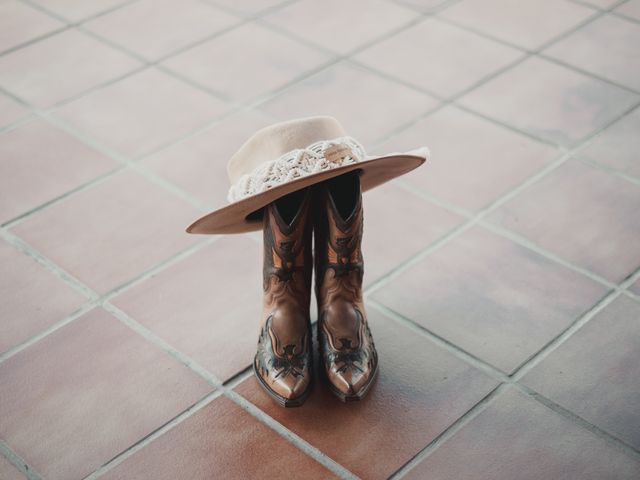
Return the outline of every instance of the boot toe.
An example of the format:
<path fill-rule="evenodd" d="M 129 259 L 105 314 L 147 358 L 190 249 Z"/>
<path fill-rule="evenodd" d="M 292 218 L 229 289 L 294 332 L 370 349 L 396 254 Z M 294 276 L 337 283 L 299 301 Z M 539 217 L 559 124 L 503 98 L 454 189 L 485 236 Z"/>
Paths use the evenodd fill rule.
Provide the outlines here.
<path fill-rule="evenodd" d="M 368 370 L 362 371 L 355 369 L 348 369 L 340 371 L 334 370 L 329 373 L 329 380 L 334 390 L 342 400 L 357 400 L 363 397 L 367 391 L 373 376 L 375 372 Z"/>
<path fill-rule="evenodd" d="M 275 378 L 271 386 L 274 392 L 287 401 L 294 401 L 301 398 L 306 394 L 310 384 L 310 376 L 307 371 L 306 375 L 295 377 Z"/>

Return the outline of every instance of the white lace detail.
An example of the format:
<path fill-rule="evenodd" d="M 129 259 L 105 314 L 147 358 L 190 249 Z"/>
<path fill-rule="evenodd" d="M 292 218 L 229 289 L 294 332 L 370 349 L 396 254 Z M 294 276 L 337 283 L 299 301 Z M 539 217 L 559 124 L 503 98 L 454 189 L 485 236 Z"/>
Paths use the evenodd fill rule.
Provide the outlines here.
<path fill-rule="evenodd" d="M 234 202 L 267 190 L 295 179 L 342 166 L 359 162 L 367 157 L 363 146 L 353 138 L 345 136 L 330 140 L 316 142 L 303 149 L 297 149 L 289 152 L 276 159 L 258 166 L 251 173 L 241 176 L 235 184 L 230 187 L 228 194 L 228 202 Z M 325 150 L 331 146 L 340 144 L 348 146 L 354 156 L 349 155 L 331 160 L 325 158 Z"/>

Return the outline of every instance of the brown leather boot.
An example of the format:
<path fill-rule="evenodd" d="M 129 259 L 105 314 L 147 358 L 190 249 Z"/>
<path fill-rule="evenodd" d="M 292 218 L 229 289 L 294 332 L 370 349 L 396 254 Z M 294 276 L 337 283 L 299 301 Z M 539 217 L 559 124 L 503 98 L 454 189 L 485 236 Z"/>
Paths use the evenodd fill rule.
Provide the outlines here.
<path fill-rule="evenodd" d="M 311 234 L 312 224 L 310 220 L 311 208 L 311 191 L 307 189 L 288 195 L 265 207 L 263 224 L 264 240 L 263 303 L 262 326 L 254 363 L 254 371 L 263 388 L 281 405 L 287 407 L 299 406 L 304 402 L 312 386 L 312 355 L 309 311 L 312 265 Z"/>
<path fill-rule="evenodd" d="M 377 352 L 368 325 L 362 297 L 363 259 L 361 251 L 361 242 L 363 227 L 362 200 L 358 173 L 353 172 L 322 183 L 316 187 L 316 203 L 317 209 L 315 228 L 316 293 L 318 304 L 318 338 L 321 362 L 331 390 L 343 401 L 360 400 L 367 392 L 375 380 L 378 370 Z"/>

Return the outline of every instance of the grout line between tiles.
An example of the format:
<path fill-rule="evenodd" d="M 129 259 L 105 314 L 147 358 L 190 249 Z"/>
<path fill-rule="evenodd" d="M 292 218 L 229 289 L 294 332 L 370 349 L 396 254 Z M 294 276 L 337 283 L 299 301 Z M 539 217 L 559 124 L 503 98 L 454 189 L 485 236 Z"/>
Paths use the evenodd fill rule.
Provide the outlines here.
<path fill-rule="evenodd" d="M 511 375 L 507 373 L 437 334 L 428 328 L 401 314 L 377 300 L 366 296 L 367 303 L 388 317 L 417 333 L 426 337 L 434 343 L 446 350 L 475 368 L 493 377 L 499 382 L 508 383 L 517 383 L 554 350 L 567 340 L 621 294 L 626 293 L 625 289 L 640 277 L 640 268 L 612 290 L 608 292 L 599 300 L 547 343 L 513 369 Z"/>
<path fill-rule="evenodd" d="M 512 125 L 500 121 L 473 109 L 460 104 L 458 100 L 463 96 L 488 82 L 494 78 L 532 57 L 537 56 L 551 61 L 589 77 L 609 84 L 635 94 L 639 94 L 639 92 L 630 88 L 553 58 L 539 53 L 543 50 L 574 33 L 588 24 L 591 23 L 626 1 L 622 0 L 613 5 L 606 10 L 599 10 L 572 28 L 553 37 L 540 45 L 536 49 L 528 50 L 518 46 L 437 15 L 425 14 L 426 18 L 433 18 L 444 23 L 448 23 L 464 30 L 484 37 L 520 51 L 523 55 L 499 69 L 482 78 L 477 82 L 450 97 L 444 97 L 429 90 L 412 84 L 362 63 L 355 59 L 350 59 L 351 63 L 359 65 L 378 75 L 434 97 L 444 102 L 435 109 L 441 109 L 448 105 L 453 105 L 467 112 L 543 143 L 557 147 L 563 148 L 562 146 Z M 398 129 L 398 133 L 435 112 L 431 111 L 415 119 L 411 124 Z"/>
<path fill-rule="evenodd" d="M 555 57 L 543 53 L 539 53 L 535 55 L 542 59 L 560 66 L 579 74 L 586 76 L 625 91 L 636 95 L 640 95 L 640 91 L 638 90 L 603 76 L 598 75 L 594 73 L 563 61 Z"/>
<path fill-rule="evenodd" d="M 604 9 L 588 2 L 589 1 L 581 0 L 567 0 L 571 3 L 572 3 L 586 7 L 593 9 L 591 10 L 604 11 Z"/>
<path fill-rule="evenodd" d="M 356 53 L 369 47 L 374 44 L 379 42 L 416 23 L 419 23 L 424 17 L 432 15 L 422 13 L 410 21 L 399 28 L 391 31 L 373 40 L 367 44 L 356 48 L 344 55 L 335 58 L 323 64 L 318 68 L 311 70 L 300 78 L 294 79 L 283 87 L 260 97 L 248 102 L 244 107 L 250 109 L 260 105 L 274 96 L 305 79 L 342 60 L 347 59 Z M 201 211 L 206 211 L 207 207 L 184 191 L 178 187 L 172 188 L 173 184 L 155 175 L 147 169 L 141 166 L 136 170 L 141 174 L 150 180 L 157 184 L 161 184 L 172 193 L 187 201 L 197 208 Z M 59 120 L 54 117 L 50 117 L 49 113 L 55 112 L 55 108 L 52 110 L 41 112 L 41 117 L 53 122 L 61 127 L 66 125 L 66 131 L 70 133 L 86 143 L 96 148 L 96 142 L 92 141 L 72 127 Z M 444 103 L 428 111 L 427 116 L 448 104 L 453 102 L 457 98 L 485 83 L 496 75 L 502 73 L 502 69 L 495 72 L 492 76 L 486 77 L 477 82 L 469 88 L 464 90 Z M 259 14 L 246 18 L 257 21 L 275 10 L 278 10 L 294 2 L 284 2 L 270 9 L 265 10 Z M 160 148 L 146 154 L 139 158 L 133 160 L 133 162 L 172 147 L 174 145 L 184 140 L 181 138 L 168 143 Z M 242 109 L 242 105 L 233 108 L 221 116 L 214 119 L 211 123 L 215 125 L 224 119 Z M 426 116 L 423 114 L 416 119 L 402 126 L 390 134 L 385 139 L 393 136 Z M 208 123 L 192 132 L 185 135 L 186 139 L 190 137 L 211 127 Z M 294 40 L 313 46 L 314 44 L 285 32 L 280 32 L 287 35 Z M 37 207 L 27 214 L 23 214 L 20 218 L 20 221 L 28 219 L 31 214 L 38 212 L 41 209 Z M 114 158 L 113 152 L 104 152 L 106 146 L 98 150 Z M 132 163 L 116 154 L 115 156 L 123 162 L 128 164 Z M 330 53 L 330 51 L 320 46 L 315 46 L 315 48 Z M 66 199 L 68 195 L 63 195 L 54 204 Z M 122 47 L 118 47 L 131 55 L 138 56 Z M 98 37 L 99 41 L 101 39 L 112 46 L 110 41 Z M 86 189 L 92 186 L 91 182 L 85 184 Z M 508 124 L 502 124 L 507 128 L 513 129 Z M 524 57 L 516 61 L 518 63 L 528 57 Z M 231 28 L 236 28 L 245 22 L 239 22 L 241 23 Z M 191 47 L 187 46 L 183 50 L 179 50 L 178 53 Z M 9 225 L 13 226 L 14 222 L 10 220 Z M 177 53 L 168 54 L 167 58 Z M 422 92 L 428 95 L 435 96 L 427 92 Z M 510 64 L 506 69 L 511 67 L 515 64 Z M 535 139 L 539 141 L 544 141 L 544 139 Z M 31 0 L 24 0 L 22 1 L 28 2 Z M 270 26 L 268 23 L 263 26 Z M 529 134 L 521 131 L 520 133 Z M 471 109 L 471 113 L 475 113 Z"/>
<path fill-rule="evenodd" d="M 640 186 L 640 178 L 630 175 L 620 170 L 604 165 L 585 157 L 586 156 L 579 155 L 574 157 L 577 161 L 581 162 L 595 168 L 622 179 L 633 184 Z"/>
<path fill-rule="evenodd" d="M 501 384 L 510 384 L 540 403 L 551 409 L 555 412 L 594 433 L 620 451 L 635 458 L 640 458 L 640 453 L 631 446 L 614 435 L 602 429 L 540 394 L 529 387 L 518 382 L 514 372 L 511 376 L 501 370 L 433 332 L 427 328 L 400 314 L 394 310 L 372 299 L 367 299 L 367 304 L 383 313 L 387 317 L 429 340 L 474 368 L 488 375 Z M 464 425 L 459 425 L 440 442 L 432 442 L 422 451 L 408 463 L 396 472 L 392 478 L 398 478 L 406 473 L 434 451 Z M 478 406 L 485 407 L 482 400 L 470 410 L 477 414 L 485 408 L 478 409 Z M 589 318 L 593 317 L 594 313 L 588 312 Z M 596 311 L 601 311 L 602 306 Z M 494 397 L 498 395 L 496 391 Z"/>
<path fill-rule="evenodd" d="M 340 57 L 336 58 L 333 63 L 330 64 L 336 63 L 344 59 Z M 298 80 L 291 83 L 294 85 L 298 82 L 303 80 Z M 369 44 L 364 47 L 364 48 L 368 48 L 371 44 Z M 284 90 L 290 86 L 289 84 L 288 86 L 283 89 Z M 261 103 L 259 102 L 256 104 L 258 105 Z M 238 395 L 234 393 L 236 392 L 232 392 L 236 395 Z M 347 58 L 348 58 L 348 56 L 344 57 Z M 243 400 L 246 402 L 246 400 L 242 399 Z M 327 67 L 323 67 L 321 68 L 325 68 Z M 171 147 L 167 147 L 165 148 L 169 148 Z M 402 28 L 406 28 L 406 25 L 405 27 Z M 283 429 L 285 428 L 283 427 L 282 427 Z M 247 107 L 250 108 L 252 107 Z M 253 407 L 256 408 L 258 407 Z M 314 72 L 313 74 L 315 74 Z M 235 113 L 234 111 L 233 113 Z M 247 376 L 249 376 L 248 374 Z M 242 378 L 241 376 L 240 378 Z M 249 403 L 248 401 L 247 403 Z M 278 425 L 280 425 L 279 423 Z M 475 89 L 475 86 L 474 87 Z"/>
<path fill-rule="evenodd" d="M 640 461 L 640 452 L 626 442 L 605 430 L 591 423 L 582 417 L 523 384 L 513 381 L 512 385 L 517 389 L 539 403 L 548 408 L 557 414 L 587 430 L 621 453 L 634 458 Z"/>
<path fill-rule="evenodd" d="M 0 363 L 4 362 L 23 350 L 37 343 L 41 340 L 79 318 L 96 307 L 98 304 L 97 300 L 90 300 L 85 302 L 73 312 L 66 317 L 25 340 L 24 340 L 5 351 L 0 353 Z"/>
<path fill-rule="evenodd" d="M 427 189 L 420 188 L 408 182 L 401 177 L 398 177 L 390 181 L 402 189 L 432 204 L 447 210 L 459 216 L 469 219 L 473 218 L 474 212 L 463 207 L 458 206 L 429 192 Z"/>
<path fill-rule="evenodd" d="M 150 60 L 139 54 L 124 47 L 105 36 L 80 26 L 77 30 L 87 36 L 122 53 L 139 62 L 143 65 L 142 69 L 148 69 L 153 68 L 181 81 L 200 91 L 208 94 L 219 100 L 232 104 L 235 102 L 227 95 L 209 87 L 204 86 L 173 70 L 161 64 L 162 60 Z M 212 40 L 236 29 L 246 24 L 246 22 L 242 21 L 210 35 L 203 41 L 199 42 L 195 45 L 189 44 L 188 48 L 181 49 L 175 53 L 165 56 L 168 59 L 178 55 L 183 51 L 196 47 L 201 43 Z M 76 99 L 74 98 L 64 99 L 64 105 Z M 61 101 L 54 106 L 58 107 L 61 106 Z"/>
<path fill-rule="evenodd" d="M 394 472 L 388 479 L 395 480 L 403 477 L 411 470 L 429 456 L 443 444 L 451 438 L 459 431 L 491 405 L 495 399 L 509 387 L 509 384 L 502 383 L 497 386 L 477 403 L 455 421 L 405 464 Z"/>
<path fill-rule="evenodd" d="M 622 113 L 593 132 L 579 144 L 563 154 L 558 158 L 527 178 L 518 185 L 493 201 L 470 218 L 418 252 L 408 259 L 398 264 L 384 276 L 376 280 L 367 288 L 366 293 L 370 294 L 385 285 L 412 266 L 419 262 L 428 255 L 442 246 L 451 239 L 456 237 L 477 223 L 490 213 L 553 171 L 563 164 L 570 158 L 572 158 L 573 152 L 583 147 L 590 142 L 602 131 L 612 124 L 623 118 L 639 106 L 640 102 L 636 102 Z"/>
<path fill-rule="evenodd" d="M 512 374 L 510 383 L 516 382 L 550 353 L 578 330 L 602 309 L 622 293 L 627 294 L 627 289 L 640 275 L 640 269 L 616 287 L 599 302 L 563 332 L 529 359 Z M 439 241 L 434 242 L 424 250 L 413 257 L 407 263 L 438 248 L 451 238 L 456 236 L 466 230 L 471 222 L 476 222 L 498 205 L 502 204 L 505 200 L 517 194 L 521 189 L 526 188 L 532 181 L 536 182 L 538 176 L 542 177 L 571 157 L 573 151 L 582 148 L 609 125 L 606 125 L 592 134 L 578 146 L 563 155 L 549 166 L 531 176 L 520 185 L 491 204 L 466 223 L 455 228 Z M 484 362 L 477 362 L 478 359 L 454 345 L 441 338 L 435 337 L 429 337 L 438 339 L 437 343 L 443 346 L 450 345 L 458 354 L 477 368 L 488 373 L 495 373 L 494 367 Z M 639 453 L 616 437 L 604 431 L 593 425 L 590 430 L 596 429 L 608 439 L 610 443 L 615 443 L 618 448 L 634 455 Z M 416 462 L 411 461 L 409 467 L 399 470 L 393 478 L 398 478 L 418 463 L 440 445 L 432 442 L 420 454 Z M 367 297 L 379 287 L 382 280 L 389 281 L 397 271 L 397 267 L 384 277 L 370 286 L 365 293 Z M 589 277 L 595 280 L 605 280 L 591 273 Z M 620 118 L 624 117 L 636 108 L 635 106 L 626 111 Z M 502 372 L 498 371 L 498 380 L 503 379 Z M 590 423 L 583 420 L 578 423 L 583 426 Z M 575 267 L 567 262 L 562 262 L 564 266 Z M 585 273 L 584 269 L 579 269 L 579 273 Z M 619 120 L 619 118 L 612 120 L 609 124 Z M 369 297 L 369 303 L 375 304 Z M 576 415 L 572 413 L 573 417 L 580 418 Z M 555 257 L 550 259 L 556 261 Z M 410 319 L 406 321 L 413 323 Z M 526 245 L 528 249 L 531 245 Z"/>
<path fill-rule="evenodd" d="M 107 81 L 98 84 L 86 90 L 64 99 L 56 103 L 45 112 L 50 113 L 67 104 L 128 77 L 136 74 L 143 70 L 153 67 L 167 75 L 171 76 L 218 99 L 234 105 L 234 110 L 240 105 L 233 102 L 227 96 L 197 84 L 162 65 L 161 63 L 188 50 L 243 26 L 300 0 L 288 0 L 274 6 L 267 8 L 255 15 L 241 17 L 231 12 L 229 14 L 236 17 L 238 21 L 228 26 L 159 57 L 154 60 L 150 60 L 105 37 L 85 28 L 84 23 L 124 6 L 134 3 L 139 0 L 128 1 L 117 7 L 74 23 L 36 4 L 31 0 L 19 0 L 24 3 L 38 9 L 54 18 L 67 24 L 68 28 L 74 27 L 77 31 L 118 51 L 141 63 L 139 67 Z M 26 106 L 31 106 L 26 102 L 12 94 L 12 96 Z M 216 7 L 209 2 L 200 2 L 212 8 Z M 224 9 L 216 8 L 216 10 L 223 11 Z"/>
<path fill-rule="evenodd" d="M 174 427 L 208 405 L 216 399 L 224 395 L 221 390 L 213 390 L 198 401 L 135 443 L 113 457 L 92 473 L 84 477 L 84 480 L 94 480 L 120 464 L 143 448 Z"/>
<path fill-rule="evenodd" d="M 29 480 L 43 480 L 41 475 L 36 472 L 18 455 L 10 449 L 8 445 L 4 443 L 4 441 L 0 440 L 0 455 L 1 455 Z"/>
<path fill-rule="evenodd" d="M 246 12 L 229 6 L 218 2 L 214 0 L 200 0 L 200 3 L 213 7 L 232 15 L 235 15 L 242 18 L 249 18 L 257 16 L 262 16 L 265 9 L 259 10 L 255 12 L 251 13 Z M 292 1 L 280 0 L 277 4 L 267 8 L 275 8 L 278 10 L 285 8 L 291 4 L 295 3 L 299 0 Z"/>
<path fill-rule="evenodd" d="M 537 57 L 553 63 L 583 75 L 608 84 L 631 93 L 640 94 L 640 91 L 633 88 L 597 74 L 547 54 L 543 53 L 545 49 L 575 33 L 589 24 L 610 13 L 609 11 L 597 11 L 576 26 L 533 49 L 528 49 L 485 32 L 461 23 L 449 18 L 436 15 L 432 18 L 440 22 L 457 28 L 518 51 L 531 57 Z"/>
<path fill-rule="evenodd" d="M 99 296 L 73 276 L 30 246 L 23 240 L 17 236 L 9 232 L 4 229 L 0 229 L 0 237 L 19 251 L 32 259 L 42 266 L 48 271 L 52 273 L 66 284 L 90 300 L 96 301 Z"/>
<path fill-rule="evenodd" d="M 41 5 L 30 0 L 20 0 L 23 4 L 46 15 L 63 24 L 63 26 L 4 50 L 0 52 L 0 57 L 10 54 L 17 50 L 21 49 L 62 32 L 69 30 L 76 26 L 107 14 L 129 4 L 134 3 L 139 0 L 127 0 L 120 4 L 108 8 L 90 15 L 78 21 L 72 21 Z"/>
<path fill-rule="evenodd" d="M 620 451 L 640 460 L 640 452 L 622 440 L 540 394 L 520 382 L 523 377 L 559 346 L 563 343 L 614 300 L 630 285 L 640 277 L 640 268 L 634 273 L 628 277 L 579 318 L 515 370 L 511 375 L 505 377 L 505 373 L 493 366 L 437 335 L 419 324 L 372 299 L 368 299 L 368 303 L 379 310 L 393 320 L 408 327 L 413 331 L 424 336 L 472 366 L 488 374 L 500 382 L 511 384 L 557 413 L 595 434 Z M 439 445 L 432 442 L 422 451 L 395 474 L 392 478 L 399 478 L 433 452 Z M 447 439 L 460 429 L 456 428 Z"/>
<path fill-rule="evenodd" d="M 252 376 L 253 372 L 253 365 L 249 364 L 243 369 L 238 372 L 223 382 L 223 385 L 229 388 L 229 389 L 233 389 L 244 381 Z"/>
<path fill-rule="evenodd" d="M 351 479 L 358 478 L 344 467 L 291 431 L 242 397 L 204 368 L 185 354 L 174 348 L 164 340 L 134 320 L 108 300 L 110 294 L 101 296 L 43 256 L 21 239 L 6 231 L 0 231 L 3 238 L 21 250 L 28 249 L 25 253 L 36 259 L 51 271 L 83 293 L 90 299 L 91 308 L 101 307 L 137 334 L 169 355 L 205 380 L 242 408 L 264 424 L 283 437 L 300 450 L 334 473 L 342 478 Z M 150 276 L 162 269 L 178 261 L 175 257 L 164 262 L 162 268 L 157 268 L 152 272 L 147 272 L 145 276 Z M 48 335 L 42 335 L 17 350 L 11 350 L 11 356 Z M 230 379 L 230 383 L 234 384 L 243 378 L 243 373 L 248 376 L 245 369 Z M 114 466 L 119 457 L 115 457 L 111 462 L 101 467 L 103 473 Z M 216 235 L 209 240 L 195 245 L 192 249 L 199 248 L 220 238 Z M 79 317 L 79 313 L 72 319 L 68 319 L 67 324 Z M 119 291 L 117 287 L 111 294 L 114 295 Z M 184 251 L 177 255 L 188 256 Z M 4 356 L 3 361 L 11 357 Z"/>
<path fill-rule="evenodd" d="M 489 74 L 470 86 L 449 97 L 442 96 L 432 91 L 405 81 L 402 79 L 386 73 L 352 58 L 348 59 L 349 62 L 382 77 L 431 96 L 443 102 L 433 110 L 426 112 L 414 119 L 409 123 L 396 129 L 396 133 L 398 134 L 439 110 L 452 105 L 466 112 L 512 131 L 531 138 L 536 141 L 558 148 L 562 150 L 567 148 L 559 144 L 513 125 L 506 123 L 458 102 L 460 98 L 528 59 L 535 56 L 548 60 L 599 81 L 604 82 L 637 95 L 639 92 L 605 78 L 597 76 L 587 71 L 582 70 L 553 58 L 537 53 L 575 31 L 574 29 L 557 36 L 545 43 L 535 50 L 520 50 L 523 55 Z M 445 23 L 450 23 L 464 30 L 481 35 L 481 33 L 447 20 Z M 592 15 L 585 24 L 593 21 L 606 13 L 603 11 Z M 433 16 L 438 20 L 444 22 L 444 18 Z M 493 37 L 482 34 L 486 37 L 496 41 Z M 582 28 L 582 24 L 575 29 Z"/>
<path fill-rule="evenodd" d="M 70 23 L 64 18 L 34 3 L 30 0 L 19 0 L 28 5 L 36 8 L 58 20 L 67 23 L 67 27 L 76 27 L 76 30 L 100 42 L 129 56 L 136 61 L 141 62 L 140 66 L 115 78 L 108 80 L 60 101 L 40 112 L 44 114 L 54 113 L 60 107 L 113 84 L 128 77 L 136 74 L 148 68 L 154 67 L 163 73 L 177 78 L 181 81 L 201 90 L 202 86 L 191 83 L 184 77 L 178 77 L 178 74 L 159 64 L 160 63 L 187 50 L 260 18 L 288 5 L 296 2 L 299 0 L 289 0 L 275 6 L 265 9 L 258 14 L 246 17 L 242 19 L 236 15 L 240 21 L 169 53 L 153 61 L 150 61 L 102 36 L 83 28 L 82 24 L 96 17 L 100 16 L 139 0 L 125 2 L 117 7 L 74 23 Z M 0 88 L 6 94 L 24 106 L 36 110 L 36 108 L 21 98 L 12 93 Z M 244 104 L 226 100 L 232 106 L 232 112 L 246 108 Z M 209 89 L 205 92 L 220 100 L 225 100 L 219 95 Z M 0 132 L 12 129 L 17 122 L 1 128 Z M 202 2 L 210 7 L 215 8 L 210 2 Z"/>
<path fill-rule="evenodd" d="M 108 14 L 134 3 L 136 3 L 140 0 L 125 0 L 120 3 L 94 13 L 75 21 L 71 20 L 56 12 L 32 0 L 19 0 L 23 3 L 38 11 L 72 27 L 76 26 Z"/>
<path fill-rule="evenodd" d="M 628 289 L 624 291 L 623 290 L 622 294 L 631 299 L 636 301 L 636 302 L 640 303 L 640 295 L 636 294 Z"/>
<path fill-rule="evenodd" d="M 584 276 L 597 283 L 607 288 L 612 289 L 618 288 L 616 284 L 599 275 L 594 273 L 589 270 L 567 260 L 540 246 L 526 237 L 485 220 L 479 220 L 478 225 L 529 250 L 536 253 L 541 256 L 566 268 Z"/>
<path fill-rule="evenodd" d="M 211 207 L 183 189 L 153 172 L 138 161 L 156 153 L 146 154 L 134 160 L 130 160 L 112 149 L 84 135 L 75 128 L 59 118 L 50 116 L 40 112 L 35 112 L 38 117 L 71 135 L 89 147 L 116 162 L 115 166 L 112 170 L 91 179 L 47 201 L 3 223 L 2 228 L 9 229 L 27 220 L 32 216 L 67 200 L 75 195 L 90 189 L 125 171 L 134 171 L 152 183 L 161 187 L 164 191 L 180 198 L 201 212 L 208 211 Z M 236 112 L 227 112 L 210 123 L 215 126 Z"/>
<path fill-rule="evenodd" d="M 377 310 L 389 318 L 407 328 L 413 332 L 428 339 L 443 349 L 452 354 L 466 363 L 479 370 L 501 383 L 507 383 L 511 382 L 511 377 L 505 372 L 455 344 L 424 326 L 405 316 L 397 312 L 393 309 L 376 300 L 371 298 L 367 298 L 366 307 L 370 306 Z"/>
<path fill-rule="evenodd" d="M 332 59 L 304 73 L 272 91 L 266 93 L 249 100 L 245 103 L 233 103 L 229 110 L 182 136 L 130 160 L 106 146 L 83 134 L 74 127 L 53 115 L 59 106 L 82 97 L 94 91 L 96 88 L 83 92 L 78 96 L 63 101 L 52 108 L 44 110 L 40 110 L 9 92 L 6 94 L 23 105 L 31 109 L 33 113 L 29 120 L 33 120 L 35 116 L 45 120 L 61 128 L 81 141 L 109 157 L 118 161 L 135 170 L 149 180 L 164 187 L 165 189 L 189 202 L 201 211 L 208 211 L 211 207 L 206 205 L 172 183 L 156 175 L 138 162 L 143 159 L 169 149 L 219 124 L 227 118 L 243 111 L 255 110 L 255 106 L 277 95 L 283 90 L 319 72 L 338 61 L 337 59 Z M 73 189 L 48 202 L 20 215 L 4 224 L 8 228 L 27 219 L 33 214 L 58 203 L 79 192 L 87 189 L 124 169 L 120 168 L 83 184 L 81 188 Z M 149 67 L 143 66 L 133 71 L 102 84 L 97 88 L 104 88 L 133 74 L 137 73 Z M 17 125 L 22 125 L 26 122 L 22 119 L 0 131 L 9 131 Z M 163 73 L 173 76 L 178 75 L 166 68 Z M 181 76 L 175 77 L 184 83 L 186 79 Z M 280 5 L 290 4 L 298 0 L 293 0 Z M 271 116 L 264 112 L 260 111 L 264 115 Z"/>
<path fill-rule="evenodd" d="M 548 343 L 542 348 L 519 366 L 511 376 L 515 380 L 519 380 L 545 359 L 552 352 L 569 339 L 573 334 L 579 330 L 608 305 L 614 301 L 630 285 L 638 278 L 640 278 L 640 269 L 637 269 L 634 273 L 621 282 L 615 289 L 609 292 L 598 302 L 562 332 Z"/>
<path fill-rule="evenodd" d="M 233 390 L 216 376 L 185 354 L 174 348 L 170 344 L 136 321 L 120 309 L 109 302 L 104 301 L 102 307 L 146 340 L 168 354 L 216 388 L 220 390 L 222 394 L 262 423 L 284 438 L 300 450 L 324 466 L 338 476 L 345 479 L 353 479 L 357 477 L 318 449 L 274 419 Z M 242 377 L 242 373 L 235 376 L 236 381 Z M 105 471 L 112 467 L 108 464 Z M 116 461 L 118 457 L 112 461 Z"/>
<path fill-rule="evenodd" d="M 74 321 L 103 302 L 110 300 L 124 291 L 137 285 L 170 267 L 174 264 L 213 243 L 221 238 L 220 236 L 212 236 L 196 243 L 175 254 L 119 285 L 102 295 L 98 295 L 77 279 L 38 252 L 20 238 L 10 232 L 0 231 L 0 236 L 11 245 L 18 250 L 30 257 L 45 268 L 49 272 L 62 279 L 65 284 L 77 291 L 87 298 L 86 302 L 81 305 L 73 312 L 64 318 L 4 352 L 0 352 L 0 364 L 21 351 L 34 344 L 61 328 Z M 69 280 L 63 280 L 68 276 Z"/>
<path fill-rule="evenodd" d="M 507 71 L 528 58 L 526 53 L 511 62 L 483 77 L 468 87 L 449 97 L 442 96 L 430 90 L 405 81 L 401 78 L 393 76 L 361 62 L 352 57 L 358 53 L 369 48 L 379 42 L 434 15 L 434 13 L 418 14 L 422 16 L 415 19 L 398 31 L 394 31 L 391 35 L 378 38 L 345 54 L 338 57 L 334 63 L 345 62 L 382 78 L 431 97 L 442 102 L 396 128 L 386 136 L 374 143 L 374 147 L 386 141 L 439 110 L 451 104 L 471 114 L 489 121 L 545 144 L 562 149 L 563 147 L 547 139 L 537 136 L 532 133 L 488 116 L 457 103 L 457 99 L 488 82 L 499 75 Z M 315 48 L 328 54 L 334 53 L 332 51 L 292 33 L 278 28 L 268 22 L 268 20 L 261 19 L 255 22 L 262 26 L 277 32 L 311 48 Z M 265 102 L 258 102 L 258 106 Z"/>
<path fill-rule="evenodd" d="M 640 24 L 640 20 L 620 12 L 615 11 L 611 11 L 610 14 L 611 15 L 616 17 L 636 24 Z"/>
<path fill-rule="evenodd" d="M 427 328 L 404 316 L 392 309 L 371 298 L 367 298 L 367 304 L 383 313 L 389 318 L 416 333 L 426 338 L 471 366 L 488 375 L 503 385 L 508 384 L 512 385 L 535 400 L 564 417 L 595 434 L 620 451 L 635 458 L 640 460 L 640 452 L 616 436 L 604 430 L 542 395 L 529 387 L 519 382 L 521 378 L 544 358 L 616 298 L 630 284 L 640 276 L 640 269 L 619 285 L 617 289 L 609 293 L 550 342 L 515 369 L 510 376 L 500 369 L 483 360 L 433 332 Z M 391 478 L 400 478 L 434 451 L 464 425 L 459 425 L 455 422 L 440 436 L 446 435 L 450 427 L 454 427 L 442 442 L 433 441 L 394 474 Z M 482 400 L 470 410 L 477 414 L 485 408 Z M 500 394 L 496 391 L 494 397 Z M 532 366 L 525 370 L 528 365 Z"/>
<path fill-rule="evenodd" d="M 562 158 L 568 157 L 566 156 L 570 154 L 566 154 L 562 157 L 561 158 L 562 161 Z M 524 184 L 526 185 L 527 183 L 525 180 Z M 528 180 L 529 180 L 532 178 L 530 177 Z M 557 160 L 556 164 L 558 162 Z M 602 127 L 605 128 L 607 127 Z M 596 134 L 595 132 L 594 135 Z M 504 198 L 507 196 L 503 197 Z M 508 194 L 507 195 L 508 197 Z"/>
<path fill-rule="evenodd" d="M 370 295 L 394 279 L 414 265 L 418 263 L 424 258 L 440 248 L 450 240 L 458 236 L 473 226 L 489 213 L 549 173 L 565 162 L 568 154 L 564 154 L 559 158 L 525 180 L 517 186 L 502 196 L 495 200 L 486 207 L 480 210 L 472 217 L 455 227 L 435 241 L 431 243 L 411 257 L 399 263 L 384 275 L 373 282 L 365 290 L 365 294 Z"/>
<path fill-rule="evenodd" d="M 323 452 L 290 430 L 233 390 L 230 389 L 225 392 L 227 396 L 242 408 L 264 424 L 269 427 L 309 456 L 325 467 L 337 476 L 343 479 L 352 480 L 356 480 L 360 478 Z"/>
<path fill-rule="evenodd" d="M 51 37 L 71 29 L 71 27 L 67 25 L 63 25 L 48 32 L 32 38 L 28 40 L 8 48 L 0 52 L 0 58 L 6 55 L 8 55 L 16 51 L 34 44 Z"/>
<path fill-rule="evenodd" d="M 401 6 L 422 15 L 428 16 L 429 15 L 434 15 L 456 4 L 461 2 L 463 0 L 445 0 L 433 7 L 426 8 L 426 10 L 410 3 L 400 0 L 386 0 L 390 3 L 397 6 Z"/>
<path fill-rule="evenodd" d="M 71 189 L 16 216 L 0 224 L 0 228 L 9 229 L 23 222 L 36 213 L 47 209 L 57 204 L 62 202 L 68 197 L 90 189 L 95 186 L 99 185 L 110 178 L 127 169 L 127 165 L 123 164 L 119 165 L 115 164 L 114 168 Z"/>

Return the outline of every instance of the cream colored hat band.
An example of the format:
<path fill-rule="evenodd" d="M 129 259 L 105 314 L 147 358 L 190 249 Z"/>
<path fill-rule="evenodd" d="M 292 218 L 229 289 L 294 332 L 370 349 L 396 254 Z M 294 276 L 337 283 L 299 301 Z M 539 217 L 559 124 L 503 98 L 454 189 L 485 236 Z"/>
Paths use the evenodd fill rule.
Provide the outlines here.
<path fill-rule="evenodd" d="M 263 163 L 247 174 L 242 175 L 235 184 L 230 187 L 227 199 L 231 202 L 235 202 L 298 178 L 365 160 L 366 154 L 363 146 L 351 137 L 345 136 L 329 140 L 318 141 L 302 149 L 297 149 L 290 151 L 271 161 Z"/>

